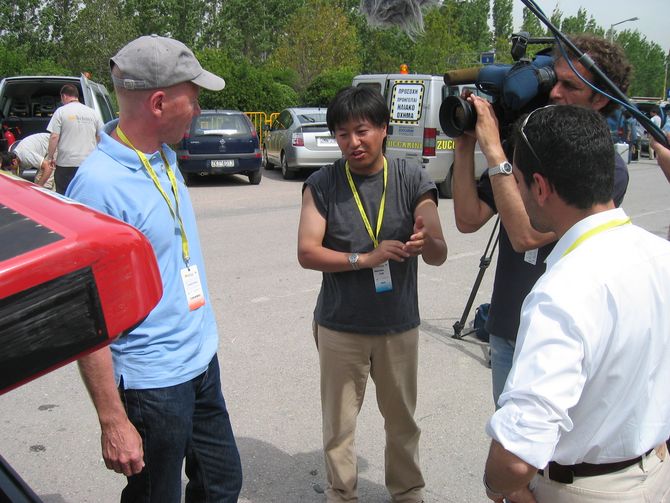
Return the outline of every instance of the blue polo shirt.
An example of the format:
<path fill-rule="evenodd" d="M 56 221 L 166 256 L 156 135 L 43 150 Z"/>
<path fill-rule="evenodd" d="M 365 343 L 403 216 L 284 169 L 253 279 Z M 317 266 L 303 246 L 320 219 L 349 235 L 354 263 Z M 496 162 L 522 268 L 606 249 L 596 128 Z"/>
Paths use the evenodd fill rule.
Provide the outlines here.
<path fill-rule="evenodd" d="M 205 305 L 193 311 L 189 310 L 181 274 L 184 267 L 180 229 L 167 204 L 134 151 L 110 137 L 107 133 L 102 133 L 99 145 L 82 164 L 67 190 L 67 196 L 136 227 L 149 239 L 156 255 L 163 286 L 163 294 L 158 304 L 143 322 L 130 333 L 117 339 L 111 344 L 116 382 L 123 378 L 125 388 L 136 389 L 159 388 L 181 384 L 204 372 L 217 349 L 218 338 L 215 320 L 208 291 L 204 265 L 194 213 L 189 195 L 177 166 L 175 153 L 166 145 L 162 146 L 178 182 L 179 206 L 190 249 L 190 265 L 197 265 L 205 296 Z M 154 169 L 165 192 L 175 205 L 171 186 L 159 152 L 145 154 Z"/>

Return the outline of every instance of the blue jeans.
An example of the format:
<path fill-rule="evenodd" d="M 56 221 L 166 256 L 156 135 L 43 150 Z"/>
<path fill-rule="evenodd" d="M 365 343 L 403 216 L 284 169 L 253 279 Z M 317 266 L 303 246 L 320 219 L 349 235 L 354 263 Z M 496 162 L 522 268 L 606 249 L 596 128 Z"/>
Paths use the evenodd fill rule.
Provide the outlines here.
<path fill-rule="evenodd" d="M 511 369 L 515 347 L 515 341 L 496 336 L 490 333 L 489 342 L 491 353 L 492 389 L 494 402 L 496 409 L 499 409 L 498 400 L 503 391 L 509 373 Z"/>
<path fill-rule="evenodd" d="M 242 472 L 240 459 L 221 388 L 218 360 L 216 354 L 204 373 L 185 383 L 165 388 L 135 390 L 123 388 L 122 382 L 119 391 L 130 420 L 136 427 L 143 440 L 145 466 L 142 472 L 129 478 L 121 496 L 121 503 L 179 503 L 181 499 L 181 478 L 184 459 L 186 460 L 186 474 L 189 480 L 185 493 L 185 502 L 232 503 L 237 501 L 242 485 Z"/>

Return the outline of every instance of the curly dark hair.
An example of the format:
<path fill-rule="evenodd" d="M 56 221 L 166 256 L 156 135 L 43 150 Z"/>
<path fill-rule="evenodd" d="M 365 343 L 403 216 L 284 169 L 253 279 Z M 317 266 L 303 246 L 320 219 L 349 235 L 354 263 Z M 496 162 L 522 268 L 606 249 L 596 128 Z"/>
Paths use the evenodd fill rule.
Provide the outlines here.
<path fill-rule="evenodd" d="M 598 36 L 587 34 L 582 34 L 569 37 L 570 41 L 582 52 L 588 54 L 608 78 L 625 94 L 630 84 L 630 77 L 632 68 L 622 48 L 618 45 L 610 42 Z M 610 101 L 599 111 L 606 117 L 619 107 L 616 103 Z M 563 56 L 558 46 L 554 46 L 553 55 L 555 59 L 563 58 Z M 594 76 L 594 85 L 601 87 L 604 83 Z M 567 47 L 566 49 L 571 57 L 575 56 Z"/>

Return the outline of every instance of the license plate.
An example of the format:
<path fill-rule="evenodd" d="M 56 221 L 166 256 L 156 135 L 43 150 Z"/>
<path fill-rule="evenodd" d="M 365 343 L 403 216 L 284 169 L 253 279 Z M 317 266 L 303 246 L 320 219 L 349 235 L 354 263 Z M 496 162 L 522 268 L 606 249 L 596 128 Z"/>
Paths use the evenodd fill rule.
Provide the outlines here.
<path fill-rule="evenodd" d="M 317 137 L 317 145 L 320 146 L 324 147 L 328 146 L 334 146 L 337 144 L 335 139 L 332 137 Z"/>
<path fill-rule="evenodd" d="M 234 160 L 212 160 L 211 163 L 211 167 L 213 168 L 234 167 Z"/>

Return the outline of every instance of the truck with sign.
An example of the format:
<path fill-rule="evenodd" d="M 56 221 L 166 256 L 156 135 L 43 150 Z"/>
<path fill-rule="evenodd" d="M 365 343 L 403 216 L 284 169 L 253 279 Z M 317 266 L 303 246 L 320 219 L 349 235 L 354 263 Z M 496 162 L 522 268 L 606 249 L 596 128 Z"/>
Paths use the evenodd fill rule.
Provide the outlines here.
<path fill-rule="evenodd" d="M 386 155 L 388 159 L 401 165 L 419 165 L 426 170 L 437 186 L 441 196 L 450 198 L 452 194 L 451 187 L 454 152 L 454 140 L 442 131 L 439 120 L 439 112 L 442 102 L 447 96 L 460 94 L 465 86 L 447 86 L 442 76 L 435 75 L 398 73 L 396 74 L 377 74 L 359 75 L 354 78 L 352 85 L 357 86 L 361 85 L 372 87 L 380 92 L 385 98 L 390 110 L 390 121 L 386 146 Z M 487 167 L 486 159 L 478 148 L 475 153 L 475 173 L 478 177 Z M 479 92 L 472 86 L 472 92 Z"/>

